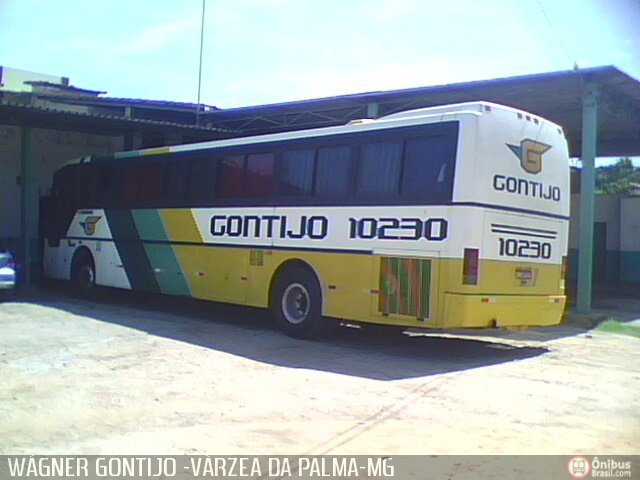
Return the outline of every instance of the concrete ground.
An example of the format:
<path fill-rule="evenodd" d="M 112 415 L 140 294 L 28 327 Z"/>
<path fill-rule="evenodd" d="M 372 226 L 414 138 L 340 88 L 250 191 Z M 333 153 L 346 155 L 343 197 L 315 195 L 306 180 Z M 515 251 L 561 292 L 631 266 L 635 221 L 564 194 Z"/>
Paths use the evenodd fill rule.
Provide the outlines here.
<path fill-rule="evenodd" d="M 640 338 L 569 325 L 517 332 L 497 330 L 378 338 L 345 328 L 334 338 L 318 341 L 302 341 L 289 338 L 271 328 L 268 314 L 260 310 L 113 291 L 103 292 L 96 301 L 79 300 L 54 287 L 0 306 L 0 454 L 387 454 L 640 454 Z M 602 312 L 629 321 L 640 318 L 640 300 L 613 299 Z"/>

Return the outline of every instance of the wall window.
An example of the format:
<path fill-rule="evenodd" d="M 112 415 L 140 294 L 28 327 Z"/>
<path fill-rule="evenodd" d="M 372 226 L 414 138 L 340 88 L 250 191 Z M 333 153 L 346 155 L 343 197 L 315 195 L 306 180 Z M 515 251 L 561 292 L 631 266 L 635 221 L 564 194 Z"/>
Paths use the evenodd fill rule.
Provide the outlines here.
<path fill-rule="evenodd" d="M 274 182 L 274 154 L 271 153 L 249 154 L 247 158 L 244 196 L 249 197 L 268 197 L 273 194 Z"/>
<path fill-rule="evenodd" d="M 316 196 L 328 198 L 343 198 L 348 195 L 349 185 L 349 178 L 351 161 L 351 147 L 340 146 L 338 147 L 320 148 L 318 151 L 318 158 L 316 174 L 315 193 Z"/>
<path fill-rule="evenodd" d="M 278 180 L 279 184 L 278 189 L 280 194 L 284 196 L 310 196 L 312 192 L 313 173 L 315 156 L 315 151 L 310 149 L 308 150 L 296 150 L 283 152 L 279 161 L 278 176 Z"/>
<path fill-rule="evenodd" d="M 408 139 L 405 143 L 404 168 L 402 186 L 402 194 L 408 197 L 418 197 L 428 199 L 439 199 L 450 196 L 452 187 L 453 163 L 450 151 L 451 143 L 446 136 L 432 136 Z"/>
<path fill-rule="evenodd" d="M 402 146 L 401 142 L 388 142 L 384 143 L 366 144 L 361 146 L 358 167 L 356 187 L 356 192 L 359 196 L 372 197 L 387 197 L 399 193 L 399 188 Z"/>
<path fill-rule="evenodd" d="M 243 187 L 244 161 L 244 156 L 228 156 L 221 159 L 219 163 L 217 190 L 219 196 L 224 197 L 239 197 L 242 195 Z"/>

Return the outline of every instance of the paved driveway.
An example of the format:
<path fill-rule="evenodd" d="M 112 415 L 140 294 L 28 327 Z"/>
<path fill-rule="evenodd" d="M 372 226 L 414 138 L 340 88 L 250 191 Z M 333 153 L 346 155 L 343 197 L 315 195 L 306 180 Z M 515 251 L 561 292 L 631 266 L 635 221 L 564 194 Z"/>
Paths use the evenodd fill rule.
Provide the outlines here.
<path fill-rule="evenodd" d="M 299 341 L 272 330 L 266 311 L 118 292 L 104 292 L 96 302 L 80 300 L 54 289 L 42 291 L 23 301 L 0 305 L 0 453 L 57 454 L 151 454 L 203 453 L 246 454 L 438 454 L 469 453 L 639 454 L 640 438 L 640 338 L 562 326 L 525 332 L 483 331 L 466 338 L 436 335 L 381 339 L 344 328 L 336 337 L 321 341 Z"/>

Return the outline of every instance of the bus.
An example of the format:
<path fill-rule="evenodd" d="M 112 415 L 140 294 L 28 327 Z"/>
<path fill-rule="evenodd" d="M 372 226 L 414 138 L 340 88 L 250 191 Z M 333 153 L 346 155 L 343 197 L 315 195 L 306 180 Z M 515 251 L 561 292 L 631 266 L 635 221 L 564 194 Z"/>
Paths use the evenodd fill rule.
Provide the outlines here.
<path fill-rule="evenodd" d="M 473 102 L 400 112 L 376 119 L 354 120 L 345 125 L 87 157 L 70 162 L 55 172 L 44 223 L 43 269 L 46 277 L 69 280 L 85 293 L 101 285 L 272 309 L 277 326 L 290 336 L 308 338 L 325 334 L 336 322 L 441 329 L 542 326 L 560 323 L 565 305 L 564 281 L 569 217 L 569 164 L 567 142 L 560 126 L 530 113 L 487 102 Z"/>

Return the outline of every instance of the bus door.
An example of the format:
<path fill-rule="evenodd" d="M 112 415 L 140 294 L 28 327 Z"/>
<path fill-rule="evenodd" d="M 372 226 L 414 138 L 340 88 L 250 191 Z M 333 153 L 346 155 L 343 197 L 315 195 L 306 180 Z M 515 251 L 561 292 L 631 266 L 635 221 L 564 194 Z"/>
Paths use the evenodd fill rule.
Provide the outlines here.
<path fill-rule="evenodd" d="M 215 299 L 235 303 L 246 303 L 249 268 L 249 262 L 250 250 L 246 248 L 214 248 L 207 249 L 209 254 L 208 263 L 211 265 L 209 270 L 212 277 L 212 282 L 211 286 Z M 211 250 L 216 250 L 215 254 L 211 255 Z"/>

